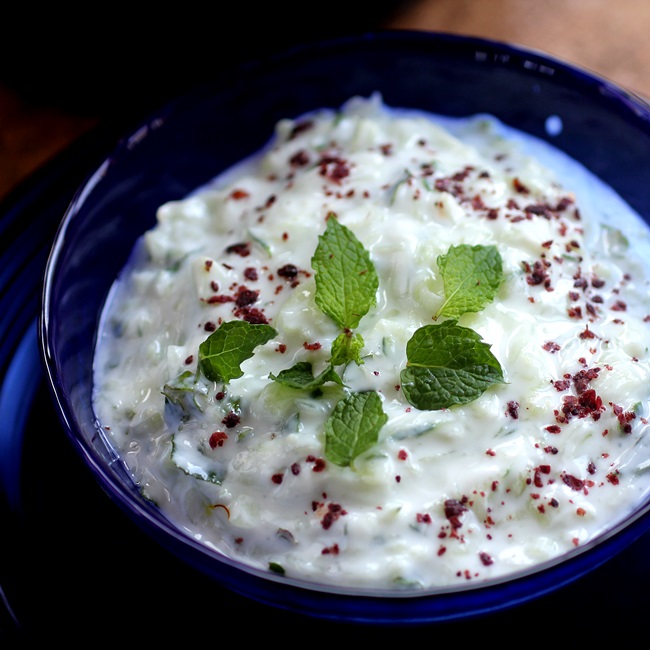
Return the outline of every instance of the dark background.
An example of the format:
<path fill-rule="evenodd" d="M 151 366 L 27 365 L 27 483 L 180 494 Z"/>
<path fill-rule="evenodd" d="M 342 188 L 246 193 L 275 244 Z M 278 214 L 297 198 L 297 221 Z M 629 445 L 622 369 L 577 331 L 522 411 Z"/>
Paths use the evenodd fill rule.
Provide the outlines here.
<path fill-rule="evenodd" d="M 16 16 L 4 25 L 5 32 L 0 40 L 0 80 L 31 102 L 52 104 L 79 115 L 107 118 L 141 107 L 150 108 L 198 83 L 240 63 L 266 56 L 296 44 L 384 27 L 399 13 L 415 3 L 409 0 L 375 0 L 371 2 L 271 2 L 247 3 L 241 2 L 168 5 L 156 4 L 150 10 L 116 11 L 110 5 L 80 8 L 66 16 L 58 5 L 52 17 L 31 6 L 24 9 L 10 9 Z"/>
<path fill-rule="evenodd" d="M 51 3 L 40 6 L 28 2 L 5 4 L 0 13 L 0 201 L 23 180 L 75 140 L 101 123 L 127 120 L 243 61 L 252 60 L 301 42 L 381 28 L 402 28 L 442 31 L 491 38 L 538 49 L 599 73 L 641 95 L 650 96 L 650 38 L 650 2 L 641 0 L 557 0 L 349 0 L 345 2 L 225 2 L 218 0 L 211 3 L 184 2 L 173 5 L 155 4 L 145 10 L 136 5 Z"/>

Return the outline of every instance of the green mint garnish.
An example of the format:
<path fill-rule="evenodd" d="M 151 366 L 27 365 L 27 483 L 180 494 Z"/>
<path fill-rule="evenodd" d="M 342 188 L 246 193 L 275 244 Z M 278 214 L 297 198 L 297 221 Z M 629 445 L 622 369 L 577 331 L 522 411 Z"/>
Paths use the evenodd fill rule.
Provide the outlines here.
<path fill-rule="evenodd" d="M 400 376 L 402 389 L 408 401 L 414 406 L 422 410 L 437 410 L 470 402 L 480 397 L 487 388 L 494 384 L 504 382 L 501 366 L 490 350 L 490 346 L 482 341 L 478 333 L 468 328 L 459 326 L 452 320 L 437 324 L 426 325 L 416 330 L 407 344 L 407 367 L 402 370 Z"/>
<path fill-rule="evenodd" d="M 377 442 L 379 431 L 389 417 L 384 413 L 379 395 L 375 392 L 352 393 L 338 402 L 325 425 L 326 440 L 325 445 L 325 455 L 332 462 L 340 466 L 349 466 L 354 459 Z"/>
<path fill-rule="evenodd" d="M 395 202 L 396 196 L 400 186 L 408 182 L 413 176 L 411 172 L 407 169 L 406 169 L 403 176 L 393 185 L 390 191 L 390 198 L 389 202 L 391 205 Z"/>
<path fill-rule="evenodd" d="M 242 376 L 241 363 L 253 356 L 254 350 L 257 346 L 262 345 L 277 336 L 278 332 L 270 326 L 265 324 L 253 324 L 240 320 L 235 320 L 222 323 L 199 347 L 199 367 L 207 379 L 217 382 L 227 383 L 231 380 Z"/>
<path fill-rule="evenodd" d="M 503 277 L 501 257 L 496 247 L 479 245 L 473 246 L 463 244 L 450 247 L 446 255 L 439 256 L 437 262 L 443 279 L 445 292 L 445 301 L 436 316 L 441 317 L 458 318 L 466 312 L 478 312 L 494 299 Z"/>
<path fill-rule="evenodd" d="M 331 362 L 333 366 L 346 364 L 352 360 L 359 365 L 363 364 L 360 354 L 365 343 L 361 335 L 348 330 L 343 332 L 333 341 L 331 349 L 332 358 Z"/>
<path fill-rule="evenodd" d="M 272 251 L 270 246 L 264 241 L 257 236 L 249 230 L 247 232 L 247 236 L 255 243 L 270 257 L 272 256 Z"/>
<path fill-rule="evenodd" d="M 187 415 L 194 409 L 203 410 L 203 402 L 207 396 L 207 388 L 203 383 L 199 382 L 195 373 L 191 371 L 187 370 L 168 382 L 163 387 L 162 392 L 168 402 L 177 406 Z"/>
<path fill-rule="evenodd" d="M 300 362 L 276 375 L 270 374 L 270 378 L 292 388 L 314 390 L 330 380 L 341 385 L 343 381 L 333 368 L 351 362 L 362 363 L 361 353 L 364 343 L 363 337 L 352 330 L 375 303 L 378 286 L 378 276 L 368 253 L 353 233 L 336 219 L 335 215 L 330 214 L 325 231 L 319 238 L 319 242 L 311 261 L 315 274 L 316 287 L 315 302 L 322 312 L 330 317 L 343 330 L 332 343 L 330 365 L 315 378 L 310 362 Z"/>
<path fill-rule="evenodd" d="M 269 570 L 279 575 L 280 575 L 284 576 L 286 572 L 285 571 L 284 567 L 280 564 L 275 562 L 269 562 Z"/>
<path fill-rule="evenodd" d="M 330 215 L 324 233 L 319 236 L 319 242 L 311 261 L 315 274 L 316 287 L 315 300 L 318 307 L 342 329 L 355 329 L 361 319 L 376 303 L 376 294 L 378 287 L 378 278 L 373 264 L 368 253 L 351 230 L 339 223 L 335 215 Z"/>
<path fill-rule="evenodd" d="M 269 374 L 270 378 L 283 385 L 293 388 L 306 390 L 310 391 L 319 388 L 329 380 L 342 385 L 342 380 L 330 364 L 318 375 L 314 377 L 312 363 L 305 361 L 297 363 L 290 368 L 283 370 L 277 375 Z"/>
<path fill-rule="evenodd" d="M 311 261 L 316 283 L 315 301 L 320 310 L 329 317 L 343 330 L 332 343 L 330 364 L 319 375 L 314 376 L 311 362 L 300 362 L 270 378 L 286 386 L 313 391 L 329 381 L 344 385 L 334 368 L 351 362 L 362 363 L 361 352 L 364 345 L 363 336 L 352 331 L 375 304 L 378 285 L 378 277 L 369 254 L 353 233 L 330 214 L 325 231 L 319 238 L 319 242 Z M 375 392 L 351 393 L 337 403 L 325 425 L 325 456 L 333 463 L 342 466 L 349 466 L 353 459 L 377 442 L 379 431 L 389 417 L 383 412 L 380 396 Z"/>

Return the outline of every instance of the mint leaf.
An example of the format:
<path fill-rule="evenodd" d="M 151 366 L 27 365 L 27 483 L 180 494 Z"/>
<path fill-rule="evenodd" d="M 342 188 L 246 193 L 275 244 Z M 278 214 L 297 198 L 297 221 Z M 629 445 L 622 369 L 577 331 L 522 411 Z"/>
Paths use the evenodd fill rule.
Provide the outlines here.
<path fill-rule="evenodd" d="M 332 462 L 340 466 L 349 466 L 352 460 L 372 446 L 377 442 L 379 431 L 389 418 L 384 412 L 379 395 L 375 392 L 363 392 L 361 393 L 352 393 L 338 402 L 325 424 L 326 441 L 325 446 L 325 455 Z"/>
<path fill-rule="evenodd" d="M 493 300 L 503 278 L 502 259 L 496 247 L 479 245 L 473 246 L 463 244 L 450 247 L 446 255 L 439 256 L 437 261 L 443 280 L 445 291 L 445 301 L 439 310 L 437 316 L 441 317 L 458 318 L 466 312 L 479 312 L 485 305 Z"/>
<path fill-rule="evenodd" d="M 353 233 L 345 226 L 339 223 L 334 215 L 329 216 L 325 232 L 319 236 L 319 242 L 311 261 L 315 274 L 316 287 L 315 300 L 318 307 L 342 329 L 354 329 L 362 318 L 376 303 L 376 294 L 378 287 L 378 278 L 369 254 Z"/>
<path fill-rule="evenodd" d="M 415 407 L 422 410 L 438 410 L 458 404 L 464 404 L 478 398 L 487 388 L 496 383 L 504 382 L 501 366 L 490 350 L 490 346 L 482 341 L 476 331 L 456 325 L 456 321 L 447 321 L 440 324 L 426 325 L 416 330 L 407 344 L 407 367 L 402 370 L 400 376 L 402 389 L 407 400 Z"/>
<path fill-rule="evenodd" d="M 243 375 L 240 365 L 244 361 L 253 356 L 254 349 L 274 338 L 278 334 L 276 330 L 267 324 L 252 324 L 242 320 L 235 320 L 222 323 L 199 347 L 199 367 L 206 378 L 213 381 L 226 383 Z"/>
<path fill-rule="evenodd" d="M 330 365 L 318 375 L 314 377 L 312 363 L 304 361 L 297 363 L 289 369 L 282 370 L 278 375 L 268 374 L 271 379 L 281 384 L 292 388 L 308 390 L 314 390 L 320 387 L 329 380 L 342 385 L 343 382 L 332 366 Z"/>
<path fill-rule="evenodd" d="M 360 354 L 365 343 L 363 337 L 359 334 L 347 330 L 339 335 L 332 343 L 331 352 L 332 357 L 331 362 L 333 366 L 346 364 L 351 361 L 355 362 L 359 365 L 363 364 Z"/>

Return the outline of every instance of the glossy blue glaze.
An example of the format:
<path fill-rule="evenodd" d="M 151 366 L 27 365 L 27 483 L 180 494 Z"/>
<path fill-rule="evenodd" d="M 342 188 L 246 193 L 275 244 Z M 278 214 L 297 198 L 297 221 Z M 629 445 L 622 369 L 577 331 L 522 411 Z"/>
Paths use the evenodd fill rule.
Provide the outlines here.
<path fill-rule="evenodd" d="M 295 116 L 322 106 L 337 107 L 352 95 L 368 95 L 379 90 L 387 104 L 455 116 L 489 112 L 509 125 L 546 140 L 578 160 L 618 191 L 646 220 L 650 220 L 650 197 L 644 182 L 650 166 L 650 106 L 612 83 L 535 52 L 484 40 L 437 34 L 393 31 L 353 37 L 301 47 L 271 59 L 229 72 L 164 107 L 123 140 L 78 192 L 61 225 L 48 263 L 40 335 L 47 374 L 62 422 L 72 442 L 102 486 L 124 512 L 156 540 L 192 566 L 236 592 L 273 606 L 326 619 L 360 622 L 411 624 L 447 621 L 498 611 L 547 594 L 595 569 L 650 529 L 650 504 L 646 504 L 607 537 L 576 552 L 571 557 L 502 583 L 425 593 L 417 597 L 400 597 L 390 594 L 361 595 L 317 589 L 250 570 L 231 560 L 218 558 L 171 527 L 152 506 L 140 499 L 134 485 L 98 437 L 91 402 L 91 367 L 97 322 L 107 291 L 128 258 L 136 238 L 154 223 L 156 207 L 168 200 L 181 198 L 266 143 L 278 118 Z"/>

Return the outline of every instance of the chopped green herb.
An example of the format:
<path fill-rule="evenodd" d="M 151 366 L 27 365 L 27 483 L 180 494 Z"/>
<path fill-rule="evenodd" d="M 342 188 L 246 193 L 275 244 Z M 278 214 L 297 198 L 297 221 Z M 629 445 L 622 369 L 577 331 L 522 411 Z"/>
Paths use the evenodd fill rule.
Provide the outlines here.
<path fill-rule="evenodd" d="M 397 193 L 401 185 L 406 184 L 412 177 L 413 179 L 413 175 L 408 169 L 404 169 L 404 174 L 392 187 L 389 193 L 390 197 L 389 204 L 391 205 L 394 203 L 397 196 Z"/>
<path fill-rule="evenodd" d="M 289 369 L 282 370 L 278 375 L 269 374 L 269 377 L 281 384 L 292 388 L 308 390 L 314 390 L 320 387 L 329 380 L 342 385 L 342 380 L 330 364 L 318 375 L 314 377 L 312 363 L 304 361 L 297 363 Z"/>
<path fill-rule="evenodd" d="M 269 562 L 269 570 L 277 574 L 284 576 L 285 574 L 285 570 L 283 566 L 278 563 L 274 562 Z"/>
<path fill-rule="evenodd" d="M 195 408 L 203 412 L 205 399 L 207 398 L 207 386 L 198 380 L 196 373 L 188 370 L 183 372 L 175 378 L 171 380 L 163 386 L 162 393 L 165 397 L 167 402 L 179 407 L 185 415 L 189 415 Z"/>
<path fill-rule="evenodd" d="M 248 230 L 247 233 L 250 239 L 256 244 L 270 257 L 272 256 L 272 251 L 270 246 L 264 241 L 253 233 L 252 231 Z"/>
<path fill-rule="evenodd" d="M 171 461 L 184 473 L 197 479 L 220 485 L 227 474 L 226 466 L 217 458 L 211 457 L 206 450 L 207 440 L 196 445 L 196 440 L 192 437 L 188 439 L 184 431 L 179 431 L 172 435 Z"/>
<path fill-rule="evenodd" d="M 602 232 L 602 240 L 606 251 L 613 256 L 622 256 L 628 253 L 630 246 L 630 241 L 626 236 L 619 228 L 612 226 L 607 223 L 601 224 Z"/>

